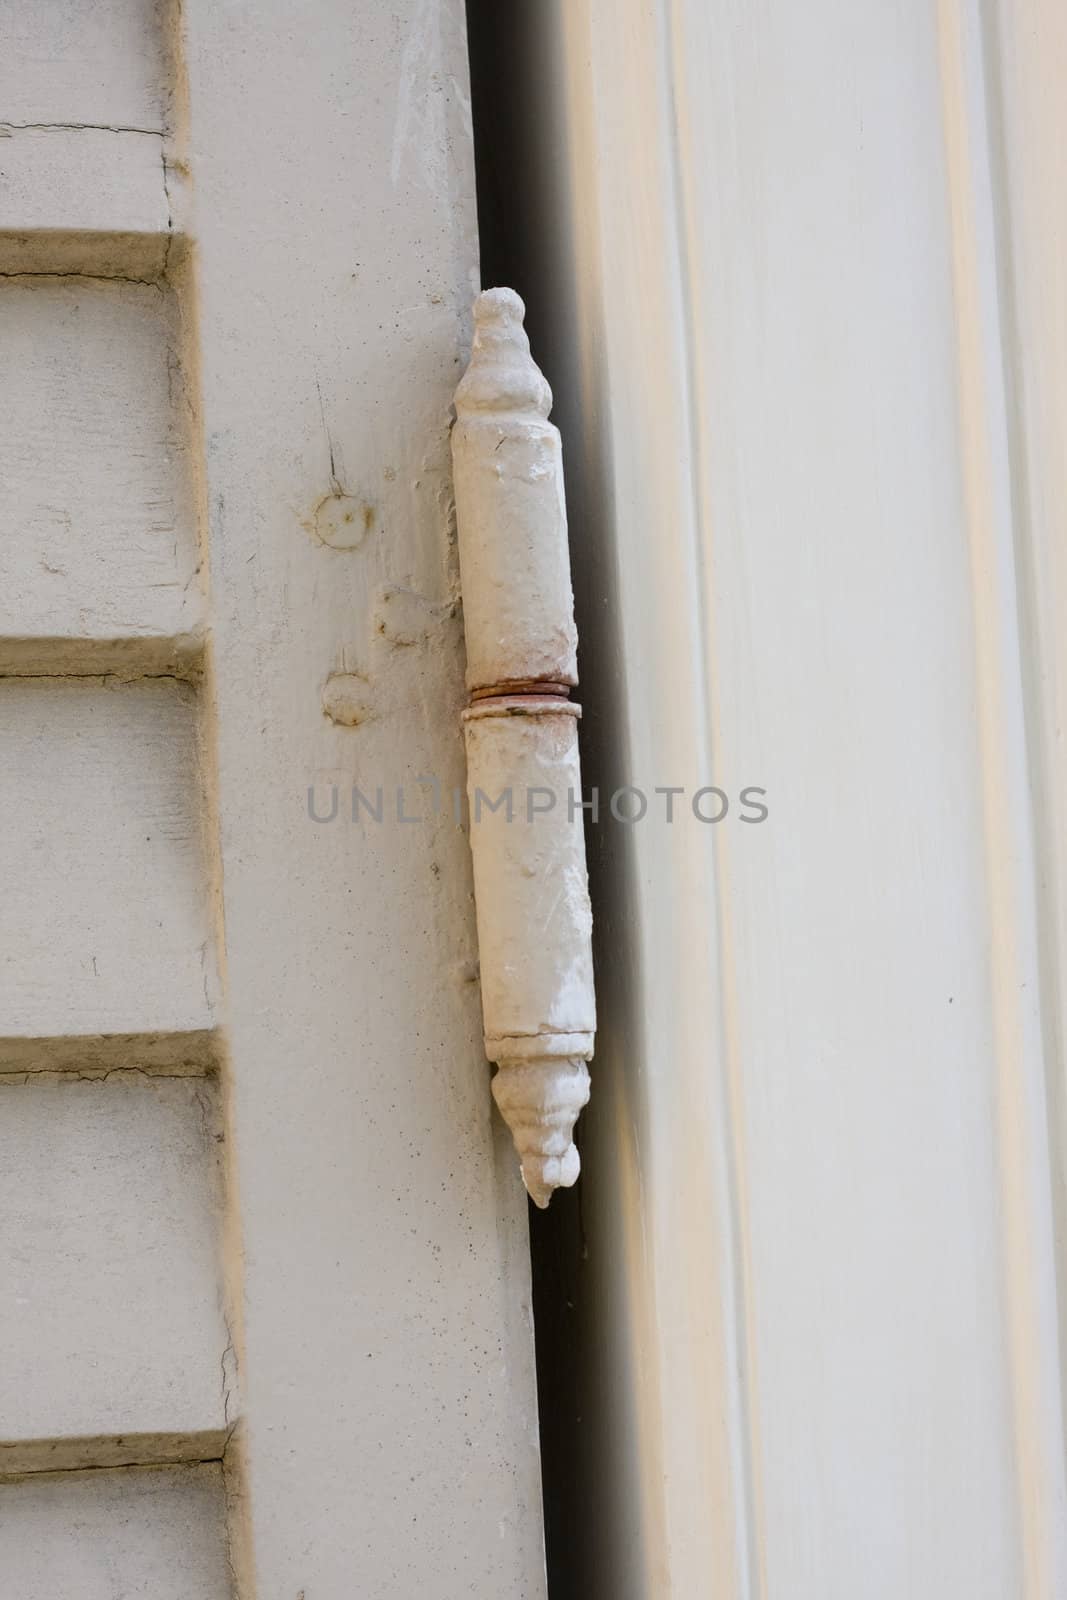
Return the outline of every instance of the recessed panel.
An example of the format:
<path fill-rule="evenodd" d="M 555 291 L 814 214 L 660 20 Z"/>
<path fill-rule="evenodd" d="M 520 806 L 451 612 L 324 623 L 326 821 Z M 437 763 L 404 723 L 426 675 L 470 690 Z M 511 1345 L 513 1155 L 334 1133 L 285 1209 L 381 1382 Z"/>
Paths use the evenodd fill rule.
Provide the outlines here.
<path fill-rule="evenodd" d="M 44 1475 L 0 1485 L 0 1570 L 4 1594 L 12 1600 L 199 1600 L 227 1600 L 231 1590 L 228 1573 L 223 1490 L 220 1467 L 209 1465 L 199 1467 Z"/>
<path fill-rule="evenodd" d="M 217 1242 L 221 1204 L 218 1126 L 213 1082 L 204 1079 L 149 1077 L 129 1071 L 91 1080 L 68 1076 L 0 1077 L 0 1255 L 5 1289 L 0 1298 L 0 1347 L 3 1351 L 3 1402 L 0 1408 L 0 1471 L 9 1473 L 53 1464 L 116 1459 L 110 1444 L 100 1449 L 77 1441 L 135 1440 L 119 1459 L 217 1453 L 225 1425 L 231 1364 L 221 1300 Z M 188 1451 L 179 1442 L 190 1435 L 202 1441 Z"/>
<path fill-rule="evenodd" d="M 161 129 L 168 101 L 165 35 L 169 6 L 165 0 L 6 0 L 0 11 L 0 116 L 10 124 L 84 124 L 114 128 Z"/>
<path fill-rule="evenodd" d="M 7 1038 L 188 1032 L 212 1025 L 216 976 L 194 690 L 168 677 L 141 681 L 0 678 L 0 812 L 7 820 L 0 832 L 0 1018 Z"/>
<path fill-rule="evenodd" d="M 0 404 L 5 422 L 0 434 L 0 664 L 7 670 L 25 670 L 18 659 L 9 667 L 2 659 L 13 641 L 25 650 L 41 640 L 54 641 L 55 670 L 80 670 L 79 650 L 113 641 L 183 638 L 196 632 L 201 618 L 196 520 L 190 488 L 186 435 L 189 419 L 182 376 L 176 308 L 168 291 L 160 286 L 125 282 L 23 277 L 0 283 Z"/>
<path fill-rule="evenodd" d="M 178 181 L 163 170 L 163 136 L 95 129 L 36 127 L 9 131 L 0 138 L 0 273 L 73 273 L 155 280 L 162 274 L 171 246 L 172 199 L 168 192 Z"/>

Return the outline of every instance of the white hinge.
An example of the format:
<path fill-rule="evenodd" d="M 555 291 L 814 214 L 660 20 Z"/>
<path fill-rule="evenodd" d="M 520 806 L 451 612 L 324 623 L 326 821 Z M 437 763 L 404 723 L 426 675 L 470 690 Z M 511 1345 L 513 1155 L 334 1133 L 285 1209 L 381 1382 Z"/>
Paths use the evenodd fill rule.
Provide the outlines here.
<path fill-rule="evenodd" d="M 577 730 L 580 709 L 568 696 L 578 680 L 560 434 L 548 419 L 552 392 L 529 353 L 522 300 L 509 289 L 490 289 L 477 297 L 472 360 L 457 390 L 452 446 L 471 705 L 463 712 L 486 1054 L 499 1066 L 491 1087 L 519 1151 L 524 1184 L 536 1204 L 544 1208 L 557 1187 L 574 1184 L 580 1166 L 573 1126 L 587 1099 L 596 1020 Z"/>

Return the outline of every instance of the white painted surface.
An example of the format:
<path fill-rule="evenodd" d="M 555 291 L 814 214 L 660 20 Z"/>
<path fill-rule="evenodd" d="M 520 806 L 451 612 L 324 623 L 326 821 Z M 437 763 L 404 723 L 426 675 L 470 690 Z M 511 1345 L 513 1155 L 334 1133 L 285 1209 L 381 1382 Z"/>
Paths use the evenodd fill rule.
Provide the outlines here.
<path fill-rule="evenodd" d="M 186 445 L 190 419 L 172 287 L 60 275 L 71 272 L 155 280 L 171 258 L 179 175 L 164 168 L 163 132 L 172 92 L 163 29 L 171 9 L 152 0 L 67 0 L 0 9 L 0 405 L 0 803 L 6 820 L 0 848 L 0 1341 L 4 1351 L 0 1428 L 0 1591 L 22 1600 L 229 1599 L 221 1467 L 164 1472 L 71 1470 L 221 1458 L 236 1414 L 235 1359 L 223 1310 L 221 1131 L 214 1084 L 197 1075 L 218 1062 L 214 934 L 197 693 L 168 674 L 198 665 L 202 618 L 196 514 Z M 66 678 L 93 670 L 127 677 Z"/>
<path fill-rule="evenodd" d="M 6 355 L 0 371 L 0 399 L 7 421 L 0 443 L 0 665 L 9 655 L 8 669 L 56 670 L 114 642 L 141 640 L 149 669 L 195 630 L 201 619 L 196 530 L 186 454 L 188 419 L 178 356 L 177 321 L 168 296 L 159 288 L 129 283 L 21 278 L 0 285 L 0 334 Z M 40 641 L 53 640 L 49 659 Z"/>
<path fill-rule="evenodd" d="M 127 1071 L 94 1080 L 38 1076 L 23 1082 L 0 1076 L 0 1255 L 4 1263 L 0 1342 L 4 1352 L 0 1473 L 100 1458 L 90 1441 L 149 1435 L 127 1453 L 147 1460 L 160 1450 L 152 1435 L 200 1435 L 200 1452 L 219 1454 L 226 1435 L 226 1387 L 234 1379 L 220 1302 L 217 1235 L 221 1201 L 217 1109 L 213 1087 L 207 1080 L 153 1078 Z M 0 1526 L 5 1522 L 5 1490 L 0 1487 Z"/>
<path fill-rule="evenodd" d="M 772 814 L 761 827 L 651 824 L 597 845 L 614 905 L 601 960 L 600 1090 L 587 1114 L 582 1221 L 596 1357 L 584 1414 L 602 1470 L 589 1522 L 603 1594 L 765 1596 L 772 1600 L 1051 1596 L 1064 1592 L 1067 1555 L 1047 1085 L 1062 1070 L 1044 1019 L 1062 981 L 1046 954 L 1031 796 L 1034 776 L 1017 614 L 1021 539 L 1012 451 L 1026 420 L 1011 408 L 994 248 L 1010 227 L 988 94 L 1001 68 L 970 7 L 681 5 L 653 10 L 591 3 L 555 10 L 554 59 L 537 78 L 563 86 L 546 183 L 574 343 L 548 375 L 571 409 L 564 445 L 588 524 L 579 586 L 589 718 L 599 760 L 586 781 L 766 786 Z M 1028 304 L 1059 327 L 1031 216 Z M 1047 386 L 1040 460 L 1059 461 Z M 604 701 L 587 687 L 593 651 Z M 613 622 L 590 633 L 607 595 Z"/>
<path fill-rule="evenodd" d="M 1067 656 L 1063 644 L 1067 596 L 1067 459 L 1061 445 L 1067 431 L 1067 321 L 1064 282 L 1067 275 L 1067 108 L 1061 86 L 1067 63 L 1067 14 L 1056 3 L 998 4 L 992 15 L 992 44 L 999 67 L 999 187 L 1010 203 L 1008 219 L 1000 213 L 1000 290 L 1007 384 L 1012 395 L 1011 475 L 1025 681 L 1028 694 L 1028 739 L 1036 848 L 1041 866 L 1037 890 L 1041 913 L 1042 1019 L 1046 1043 L 1057 1254 L 1062 1263 L 1067 1239 L 1067 1077 L 1063 1070 L 1067 1022 L 1063 965 L 1067 942 L 1067 857 L 1062 820 L 1067 808 Z M 1067 1350 L 1067 1304 L 1060 1294 L 1060 1350 Z"/>
<path fill-rule="evenodd" d="M 504 1048 L 507 1039 L 560 1036 L 591 1046 L 596 1020 L 590 947 L 591 917 L 586 879 L 577 729 L 579 708 L 570 702 L 530 695 L 477 701 L 464 715 L 468 771 L 468 793 L 481 957 L 484 1025 L 487 1043 Z"/>
<path fill-rule="evenodd" d="M 492 1085 L 494 1098 L 514 1136 L 525 1187 L 541 1209 L 557 1187 L 574 1185 L 581 1166 L 572 1134 L 576 1116 L 587 1100 L 595 1027 L 590 908 L 586 873 L 577 731 L 578 707 L 567 700 L 567 687 L 578 680 L 560 435 L 548 418 L 552 392 L 530 354 L 522 300 L 512 289 L 497 287 L 483 291 L 475 301 L 471 361 L 455 392 L 456 420 L 451 435 L 469 689 L 481 693 L 463 713 L 486 1054 L 500 1066 Z"/>
<path fill-rule="evenodd" d="M 0 13 L 0 125 L 75 124 L 160 130 L 169 96 L 166 80 L 166 22 L 169 0 L 49 0 L 45 5 L 9 2 Z"/>
<path fill-rule="evenodd" d="M 186 1468 L 39 1476 L 0 1485 L 0 1566 L 6 1591 L 15 1600 L 119 1600 L 229 1600 L 232 1593 L 227 1569 L 221 1473 L 216 1465 Z"/>
<path fill-rule="evenodd" d="M 152 279 L 162 272 L 168 249 L 171 211 L 163 162 L 163 138 L 159 134 L 59 127 L 11 129 L 0 123 L 0 273 L 39 271 L 115 275 Z"/>
<path fill-rule="evenodd" d="M 216 984 L 195 715 L 197 698 L 189 686 L 164 678 L 127 684 L 113 680 L 11 679 L 0 680 L 0 726 L 5 756 L 0 768 L 0 809 L 12 824 L 0 832 L 0 1014 L 6 1036 L 43 1036 L 183 1031 L 208 1027 L 213 1022 Z"/>
<path fill-rule="evenodd" d="M 592 968 L 591 919 L 582 820 L 577 724 L 580 708 L 565 699 L 531 695 L 493 696 L 476 702 L 463 714 L 486 1055 L 500 1066 L 492 1085 L 494 1097 L 514 1136 L 526 1188 L 537 1206 L 546 1207 L 555 1188 L 574 1185 L 581 1162 L 572 1137 L 576 1117 L 589 1098 L 589 1073 L 585 1063 L 593 1054 L 596 1014 Z"/>
<path fill-rule="evenodd" d="M 524 1197 L 504 1129 L 494 1121 L 480 1036 L 468 846 L 446 803 L 464 777 L 459 721 L 462 675 L 448 444 L 451 396 L 463 366 L 476 257 L 462 3 L 408 0 L 385 15 L 374 3 L 220 7 L 211 0 L 186 0 L 186 27 L 214 647 L 211 694 L 217 738 L 232 1125 L 243 1241 L 242 1442 L 247 1548 L 259 1600 L 344 1596 L 541 1597 L 544 1587 Z M 351 785 L 388 795 L 387 821 L 351 824 Z M 334 823 L 308 818 L 308 785 L 326 801 L 335 782 L 342 800 Z M 413 826 L 396 821 L 397 785 L 426 818 Z M 446 804 L 436 818 L 418 778 L 437 776 Z"/>
<path fill-rule="evenodd" d="M 470 364 L 455 393 L 457 419 L 451 435 L 463 596 L 468 688 L 485 691 L 528 679 L 569 686 L 577 683 L 576 645 L 559 431 L 547 419 L 551 404 L 550 388 L 531 357 L 522 324 L 523 304 L 512 290 L 497 288 L 483 292 L 474 304 L 475 333 Z"/>

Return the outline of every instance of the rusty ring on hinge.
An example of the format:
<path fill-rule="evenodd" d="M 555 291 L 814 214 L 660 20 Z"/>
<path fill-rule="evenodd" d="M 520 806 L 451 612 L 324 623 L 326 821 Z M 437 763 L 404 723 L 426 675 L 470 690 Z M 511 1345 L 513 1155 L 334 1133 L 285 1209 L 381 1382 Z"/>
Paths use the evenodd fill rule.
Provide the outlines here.
<path fill-rule="evenodd" d="M 565 699 L 569 697 L 571 687 L 563 682 L 532 679 L 506 680 L 494 685 L 475 689 L 470 694 L 471 703 L 488 698 L 518 695 L 531 695 L 550 696 Z"/>

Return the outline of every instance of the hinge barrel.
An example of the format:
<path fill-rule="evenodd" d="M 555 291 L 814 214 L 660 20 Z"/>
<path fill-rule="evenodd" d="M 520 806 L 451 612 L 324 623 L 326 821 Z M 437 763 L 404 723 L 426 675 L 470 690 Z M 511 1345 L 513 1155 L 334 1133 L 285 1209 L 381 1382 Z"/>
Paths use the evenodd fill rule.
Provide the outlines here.
<path fill-rule="evenodd" d="M 572 1129 L 587 1096 L 596 1021 L 577 731 L 578 707 L 567 696 L 577 682 L 576 646 L 559 433 L 548 420 L 551 392 L 529 353 L 520 298 L 508 289 L 483 292 L 475 305 L 475 337 L 471 363 L 457 391 L 453 459 L 471 704 L 464 717 L 486 1055 L 499 1065 L 492 1090 L 520 1153 L 524 1183 L 537 1205 L 546 1206 L 554 1189 L 574 1183 L 580 1166 Z"/>

